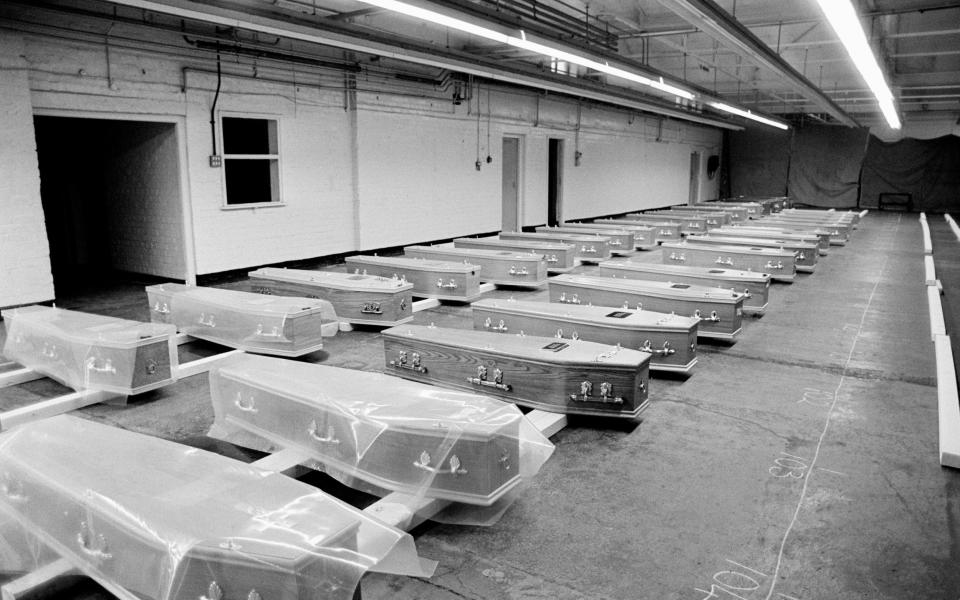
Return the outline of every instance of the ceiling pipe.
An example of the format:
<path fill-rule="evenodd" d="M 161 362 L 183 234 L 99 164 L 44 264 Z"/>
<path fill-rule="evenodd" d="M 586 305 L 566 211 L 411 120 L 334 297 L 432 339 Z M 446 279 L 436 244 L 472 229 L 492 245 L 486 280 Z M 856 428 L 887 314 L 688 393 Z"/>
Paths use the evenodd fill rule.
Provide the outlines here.
<path fill-rule="evenodd" d="M 856 127 L 860 124 L 821 90 L 794 68 L 741 23 L 711 0 L 658 0 L 666 7 L 724 45 L 733 48 L 756 63 L 771 70 L 782 78 L 801 94 L 834 118 L 847 126 Z"/>

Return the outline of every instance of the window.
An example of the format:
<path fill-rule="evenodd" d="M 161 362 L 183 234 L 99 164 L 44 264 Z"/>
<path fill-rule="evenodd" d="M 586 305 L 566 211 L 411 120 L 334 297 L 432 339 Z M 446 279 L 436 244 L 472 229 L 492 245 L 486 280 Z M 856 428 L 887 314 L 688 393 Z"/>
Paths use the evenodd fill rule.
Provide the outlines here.
<path fill-rule="evenodd" d="M 223 144 L 223 159 L 226 199 L 227 206 L 280 203 L 278 136 L 278 121 L 273 119 L 229 117 L 225 116 L 220 119 Z"/>

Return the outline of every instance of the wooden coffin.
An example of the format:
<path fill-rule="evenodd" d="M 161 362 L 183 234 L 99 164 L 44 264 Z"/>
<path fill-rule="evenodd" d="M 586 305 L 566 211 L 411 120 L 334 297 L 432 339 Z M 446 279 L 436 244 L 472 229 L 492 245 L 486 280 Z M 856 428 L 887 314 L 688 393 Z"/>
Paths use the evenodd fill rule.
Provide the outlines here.
<path fill-rule="evenodd" d="M 584 263 L 596 263 L 611 258 L 611 250 L 608 239 L 593 235 L 554 232 L 549 233 L 539 232 L 534 233 L 522 232 L 503 232 L 499 234 L 500 239 L 511 240 L 542 241 L 557 241 L 575 246 L 576 258 Z"/>
<path fill-rule="evenodd" d="M 340 321 L 355 324 L 389 326 L 405 323 L 412 319 L 412 296 L 413 284 L 396 279 L 377 276 L 337 272 L 276 268 L 269 267 L 259 269 L 248 274 L 252 291 L 263 294 L 317 298 L 329 301 L 333 306 Z"/>
<path fill-rule="evenodd" d="M 627 227 L 650 227 L 655 243 L 666 241 L 680 241 L 682 238 L 680 222 L 665 220 L 640 221 L 622 218 L 617 219 L 597 219 L 591 223 L 599 225 L 609 225 Z"/>
<path fill-rule="evenodd" d="M 404 256 L 393 256 L 385 257 L 370 255 L 356 255 L 345 258 L 346 271 L 350 273 L 369 274 L 389 278 L 395 277 L 413 284 L 412 295 L 420 297 L 469 302 L 480 297 L 480 266 L 459 261 L 434 260 Z"/>
<path fill-rule="evenodd" d="M 481 267 L 479 274 L 482 281 L 496 284 L 529 288 L 539 288 L 545 284 L 547 275 L 547 264 L 540 253 L 518 252 L 502 250 L 473 249 L 444 246 L 426 246 L 416 245 L 403 248 L 405 255 L 410 257 L 449 261 L 457 260 Z"/>
<path fill-rule="evenodd" d="M 692 205 L 680 205 L 672 206 L 671 209 L 675 210 L 697 212 L 701 213 L 712 212 L 720 212 L 725 214 L 730 218 L 727 224 L 744 222 L 748 220 L 748 213 L 746 208 L 735 206 L 720 206 L 710 203 L 699 203 Z"/>
<path fill-rule="evenodd" d="M 650 354 L 644 352 L 581 340 L 559 340 L 554 337 L 528 336 L 506 336 L 490 331 L 452 329 L 411 325 L 403 325 L 383 331 L 386 373 L 412 380 L 491 395 L 522 406 L 559 413 L 635 418 L 647 405 Z"/>
<path fill-rule="evenodd" d="M 702 233 L 708 230 L 706 219 L 702 217 L 667 211 L 651 211 L 653 212 L 630 214 L 626 215 L 622 218 L 637 221 L 652 221 L 657 222 L 665 220 L 677 222 L 680 224 L 681 235 L 685 235 L 693 233 Z"/>
<path fill-rule="evenodd" d="M 0 315 L 5 322 L 7 334 L 3 354 L 7 358 L 77 390 L 90 389 L 130 395 L 162 387 L 175 381 L 177 361 L 174 326 L 154 323 L 147 323 L 43 306 L 30 306 L 2 311 Z"/>
<path fill-rule="evenodd" d="M 636 245 L 634 233 L 623 229 L 610 229 L 582 224 L 565 224 L 556 227 L 542 226 L 536 228 L 537 232 L 549 233 L 553 232 L 562 233 L 568 233 L 592 236 L 600 236 L 609 240 L 608 244 L 613 255 L 629 254 L 634 250 Z"/>
<path fill-rule="evenodd" d="M 519 441 L 522 415 L 516 407 L 484 395 L 446 390 L 377 373 L 248 355 L 232 360 L 210 372 L 211 394 L 216 420 L 228 422 L 281 446 L 304 450 L 315 460 L 332 469 L 384 489 L 484 506 L 492 504 L 520 482 Z"/>
<path fill-rule="evenodd" d="M 769 209 L 765 211 L 763 204 L 758 202 L 739 202 L 719 200 L 703 203 L 704 206 L 713 206 L 722 208 L 731 207 L 741 208 L 745 210 L 748 218 L 751 219 L 760 218 L 764 213 L 769 213 Z"/>
<path fill-rule="evenodd" d="M 689 372 L 696 363 L 698 319 L 643 310 L 615 309 L 599 306 L 575 305 L 528 301 L 483 299 L 471 304 L 475 329 L 502 333 L 551 336 L 561 339 L 579 339 L 640 350 L 651 355 L 650 366 L 651 371 Z"/>
<path fill-rule="evenodd" d="M 728 225 L 732 222 L 730 215 L 722 211 L 709 211 L 699 210 L 695 207 L 676 206 L 672 207 L 668 210 L 654 211 L 647 214 L 665 214 L 688 215 L 698 217 L 703 219 L 706 225 L 707 230 L 723 226 Z"/>
<path fill-rule="evenodd" d="M 551 279 L 549 285 L 550 301 L 559 303 L 592 304 L 602 306 L 643 309 L 663 313 L 674 313 L 699 319 L 698 336 L 708 338 L 731 340 L 741 333 L 744 296 L 740 292 L 685 283 L 574 275 L 561 275 Z"/>
<path fill-rule="evenodd" d="M 647 225 L 636 223 L 621 222 L 618 224 L 594 222 L 578 223 L 565 223 L 564 227 L 569 228 L 580 229 L 590 232 L 597 232 L 602 235 L 606 235 L 604 232 L 616 233 L 625 232 L 633 236 L 633 248 L 640 250 L 647 250 L 657 246 L 656 229 Z"/>
<path fill-rule="evenodd" d="M 794 215 L 810 217 L 825 217 L 838 219 L 842 221 L 848 221 L 852 223 L 855 229 L 861 218 L 859 212 L 851 210 L 837 211 L 833 209 L 812 209 L 790 208 L 783 211 L 784 216 L 789 216 Z"/>
<path fill-rule="evenodd" d="M 767 308 L 771 278 L 768 273 L 753 272 L 707 267 L 700 267 L 616 260 L 602 262 L 591 274 L 606 277 L 617 277 L 629 279 L 641 279 L 653 281 L 688 283 L 701 286 L 722 288 L 742 293 L 744 297 L 743 310 L 745 314 L 763 314 Z"/>
<path fill-rule="evenodd" d="M 850 233 L 849 228 L 827 224 L 802 222 L 780 219 L 778 214 L 755 221 L 755 225 L 761 227 L 771 227 L 806 233 L 815 232 L 819 235 L 826 233 L 829 237 L 829 241 L 830 245 L 844 245 L 849 241 Z"/>
<path fill-rule="evenodd" d="M 662 244 L 662 264 L 677 264 L 691 266 L 712 267 L 769 273 L 774 280 L 791 282 L 796 278 L 795 258 L 792 252 L 769 248 L 722 245 L 701 245 L 684 243 Z"/>
<path fill-rule="evenodd" d="M 830 232 L 826 228 L 796 226 L 785 224 L 780 225 L 769 223 L 766 225 L 762 219 L 750 223 L 749 225 L 740 226 L 735 228 L 721 228 L 724 229 L 744 229 L 762 234 L 771 232 L 775 232 L 774 235 L 781 235 L 785 234 L 803 236 L 803 237 L 812 236 L 818 238 L 821 254 L 825 254 L 824 249 L 829 250 L 833 237 Z"/>
<path fill-rule="evenodd" d="M 6 493 L 0 496 L 0 505 L 61 556 L 109 589 L 120 588 L 132 597 L 154 600 L 242 599 L 315 600 L 330 598 L 349 600 L 368 563 L 357 551 L 362 513 L 310 486 L 280 474 L 262 471 L 226 457 L 176 443 L 66 415 L 25 424 L 3 435 L 0 475 Z"/>
<path fill-rule="evenodd" d="M 319 299 L 284 297 L 270 297 L 255 293 L 217 288 L 188 286 L 176 283 L 165 283 L 146 287 L 152 322 L 174 324 L 180 332 L 198 338 L 251 352 L 294 357 L 317 351 L 323 347 L 322 336 L 334 336 L 338 332 L 339 322 L 331 302 Z"/>
<path fill-rule="evenodd" d="M 688 237 L 686 242 L 707 245 L 728 245 L 773 248 L 778 248 L 793 252 L 795 259 L 795 267 L 797 271 L 806 272 L 814 272 L 819 258 L 818 244 L 786 239 L 782 237 L 756 238 L 746 236 L 742 237 L 732 234 L 728 235 L 714 233 L 715 230 L 705 235 Z"/>
<path fill-rule="evenodd" d="M 829 253 L 830 236 L 824 232 L 823 234 L 790 232 L 784 229 L 756 227 L 749 225 L 738 225 L 718 228 L 710 232 L 711 234 L 753 238 L 775 238 L 807 243 L 817 246 L 818 254 L 822 256 Z"/>
<path fill-rule="evenodd" d="M 528 252 L 541 255 L 543 259 L 547 264 L 548 273 L 559 273 L 571 271 L 576 265 L 576 247 L 572 244 L 553 241 L 535 241 L 507 240 L 496 237 L 485 237 L 483 238 L 458 238 L 454 240 L 454 247 L 459 248 L 492 249 L 519 252 Z"/>

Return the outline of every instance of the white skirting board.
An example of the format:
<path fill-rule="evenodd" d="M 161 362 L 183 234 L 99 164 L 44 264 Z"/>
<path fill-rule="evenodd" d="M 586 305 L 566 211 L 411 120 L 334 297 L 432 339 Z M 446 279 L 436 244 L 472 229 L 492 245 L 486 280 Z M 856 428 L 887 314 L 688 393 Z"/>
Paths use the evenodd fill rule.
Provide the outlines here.
<path fill-rule="evenodd" d="M 960 469 L 960 396 L 958 392 L 955 367 L 949 336 L 943 335 L 938 335 L 935 340 L 937 371 L 937 382 L 939 417 L 939 443 L 940 465 Z"/>
<path fill-rule="evenodd" d="M 930 285 L 926 287 L 928 299 L 928 306 L 930 319 L 931 341 L 935 341 L 937 335 L 946 335 L 944 316 L 940 299 L 939 285 Z"/>
<path fill-rule="evenodd" d="M 958 241 L 960 241 L 960 228 L 956 222 L 949 214 L 945 214 L 945 219 L 953 232 Z"/>
<path fill-rule="evenodd" d="M 925 277 L 926 285 L 936 285 L 937 280 L 935 272 L 933 257 L 930 255 L 925 255 L 924 257 Z"/>

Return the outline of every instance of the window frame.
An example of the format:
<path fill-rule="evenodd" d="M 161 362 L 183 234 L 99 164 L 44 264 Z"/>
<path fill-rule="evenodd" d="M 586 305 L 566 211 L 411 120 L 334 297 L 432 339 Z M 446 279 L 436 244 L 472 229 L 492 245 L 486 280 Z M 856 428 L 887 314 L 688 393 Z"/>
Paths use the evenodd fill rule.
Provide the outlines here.
<path fill-rule="evenodd" d="M 282 120 L 280 115 L 276 114 L 236 112 L 232 111 L 218 111 L 219 132 L 217 145 L 221 160 L 221 210 L 239 210 L 287 206 L 283 195 L 282 151 Z M 229 204 L 227 190 L 227 160 L 270 160 L 275 161 L 277 173 L 276 178 L 276 200 L 265 202 Z M 276 154 L 226 154 L 224 150 L 225 137 L 224 132 L 224 118 L 233 118 L 271 121 L 275 123 L 276 133 Z"/>

